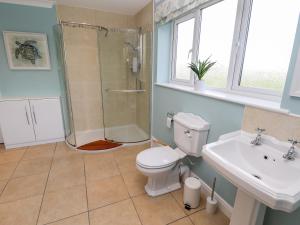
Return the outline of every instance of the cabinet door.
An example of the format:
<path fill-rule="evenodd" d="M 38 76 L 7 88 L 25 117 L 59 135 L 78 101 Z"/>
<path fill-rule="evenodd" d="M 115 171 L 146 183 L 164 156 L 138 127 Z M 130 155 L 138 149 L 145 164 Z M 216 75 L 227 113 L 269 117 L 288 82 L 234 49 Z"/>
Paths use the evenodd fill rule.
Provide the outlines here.
<path fill-rule="evenodd" d="M 37 100 L 30 100 L 31 111 L 32 115 L 35 133 L 37 141 L 43 141 L 61 138 L 65 137 L 64 136 L 64 132 L 62 118 L 61 108 L 59 99 L 41 99 Z"/>
<path fill-rule="evenodd" d="M 35 137 L 32 120 L 31 118 L 29 102 L 26 100 L 12 100 L 10 101 L 4 101 L 0 102 L 0 119 L 1 129 L 4 141 L 6 145 L 20 144 L 30 142 L 35 142 Z"/>

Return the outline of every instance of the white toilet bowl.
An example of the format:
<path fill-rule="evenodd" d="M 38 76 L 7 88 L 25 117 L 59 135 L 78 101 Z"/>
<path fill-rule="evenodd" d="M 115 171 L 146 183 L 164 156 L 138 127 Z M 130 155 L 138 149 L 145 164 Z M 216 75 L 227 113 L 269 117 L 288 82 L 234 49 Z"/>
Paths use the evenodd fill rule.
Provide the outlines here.
<path fill-rule="evenodd" d="M 183 175 L 183 179 L 187 175 L 188 167 L 179 162 L 187 155 L 197 157 L 201 156 L 202 146 L 206 143 L 209 127 L 209 123 L 199 116 L 189 113 L 179 112 L 173 117 L 174 123 L 174 142 L 179 148 L 173 149 L 168 146 L 151 148 L 144 150 L 137 155 L 136 162 L 136 166 L 139 171 L 149 178 L 145 188 L 146 192 L 151 196 L 155 196 L 167 193 L 180 188 L 181 187 L 180 180 L 180 176 Z M 180 174 L 186 171 L 184 175 Z"/>
<path fill-rule="evenodd" d="M 138 154 L 136 160 L 136 166 L 139 171 L 143 174 L 148 177 L 148 181 L 145 187 L 147 194 L 151 196 L 156 196 L 164 194 L 175 190 L 181 188 L 180 179 L 180 159 L 184 158 L 187 155 L 179 149 L 173 149 L 168 146 L 161 147 L 150 148 L 143 151 Z"/>

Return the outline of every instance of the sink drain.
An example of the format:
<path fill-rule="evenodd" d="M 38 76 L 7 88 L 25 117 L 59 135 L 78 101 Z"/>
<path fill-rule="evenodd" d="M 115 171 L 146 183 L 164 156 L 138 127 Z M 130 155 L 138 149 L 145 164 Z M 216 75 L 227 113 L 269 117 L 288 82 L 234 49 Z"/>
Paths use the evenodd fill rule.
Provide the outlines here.
<path fill-rule="evenodd" d="M 254 177 L 260 180 L 262 179 L 259 175 L 253 174 L 252 174 Z"/>

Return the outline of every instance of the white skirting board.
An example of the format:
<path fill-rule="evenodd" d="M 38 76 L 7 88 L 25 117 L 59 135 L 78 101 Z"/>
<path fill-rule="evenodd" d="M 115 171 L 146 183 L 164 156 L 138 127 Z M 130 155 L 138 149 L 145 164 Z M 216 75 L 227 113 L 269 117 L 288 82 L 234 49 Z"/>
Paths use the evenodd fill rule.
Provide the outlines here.
<path fill-rule="evenodd" d="M 218 202 L 218 208 L 229 218 L 231 218 L 232 210 L 233 212 L 233 207 L 224 200 L 220 195 L 215 192 L 215 197 Z M 207 184 L 197 175 L 192 171 L 191 174 L 192 177 L 195 177 L 200 180 L 202 186 L 201 187 L 203 191 L 206 196 L 210 196 L 212 191 L 211 187 Z"/>
<path fill-rule="evenodd" d="M 9 145 L 5 145 L 5 147 L 7 150 L 15 148 L 24 147 L 39 145 L 53 143 L 60 142 L 64 142 L 65 140 L 64 136 L 63 138 L 54 139 L 42 141 L 29 142 L 27 143 L 15 144 Z"/>

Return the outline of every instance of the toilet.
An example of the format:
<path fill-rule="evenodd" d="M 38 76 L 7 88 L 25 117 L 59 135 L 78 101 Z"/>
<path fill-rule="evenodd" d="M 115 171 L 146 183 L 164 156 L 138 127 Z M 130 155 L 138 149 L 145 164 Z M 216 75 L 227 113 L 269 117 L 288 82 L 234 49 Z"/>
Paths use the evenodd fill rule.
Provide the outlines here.
<path fill-rule="evenodd" d="M 209 127 L 209 123 L 200 117 L 191 113 L 186 113 L 180 112 L 175 115 L 173 119 L 174 123 L 174 140 L 177 148 L 173 149 L 169 146 L 155 147 L 147 149 L 139 153 L 136 158 L 136 167 L 141 173 L 148 177 L 148 181 L 145 187 L 147 194 L 151 196 L 158 196 L 175 190 L 181 188 L 180 177 L 185 167 L 181 161 L 185 156 L 192 156 L 199 157 L 201 156 L 202 146 L 206 144 Z"/>

